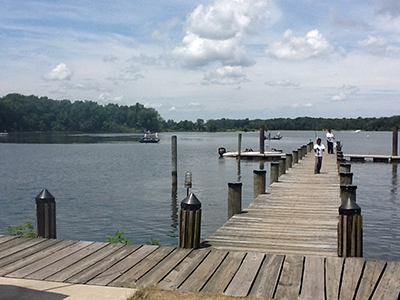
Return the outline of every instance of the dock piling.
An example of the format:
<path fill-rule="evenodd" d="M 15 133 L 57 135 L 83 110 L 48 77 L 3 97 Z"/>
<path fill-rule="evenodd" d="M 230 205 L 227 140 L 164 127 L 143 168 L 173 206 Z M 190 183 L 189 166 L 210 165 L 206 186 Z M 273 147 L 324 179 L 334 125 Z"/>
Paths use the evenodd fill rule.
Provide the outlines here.
<path fill-rule="evenodd" d="M 338 257 L 363 257 L 363 242 L 362 223 L 361 208 L 357 204 L 357 203 L 349 198 L 347 198 L 339 208 L 338 238 Z"/>
<path fill-rule="evenodd" d="M 36 233 L 37 237 L 46 238 L 51 238 L 56 239 L 56 206 L 55 199 L 51 193 L 47 189 L 43 189 L 35 198 L 36 204 Z"/>
<path fill-rule="evenodd" d="M 262 155 L 264 152 L 265 144 L 264 135 L 265 137 L 264 126 L 262 125 L 260 126 L 259 143 L 259 150 Z"/>
<path fill-rule="evenodd" d="M 242 183 L 228 183 L 228 219 L 229 219 L 234 215 L 240 213 L 242 209 Z"/>
<path fill-rule="evenodd" d="M 398 126 L 396 125 L 397 126 L 393 126 L 393 130 L 392 143 L 392 156 L 397 156 L 398 154 Z"/>
<path fill-rule="evenodd" d="M 253 173 L 253 199 L 256 199 L 258 195 L 263 194 L 265 194 L 266 188 L 266 170 L 254 170 Z"/>
<path fill-rule="evenodd" d="M 345 184 L 350 185 L 352 184 L 353 174 L 352 172 L 341 172 L 339 173 L 340 177 L 340 184 L 343 185 Z"/>
<path fill-rule="evenodd" d="M 174 134 L 171 138 L 171 144 L 172 162 L 172 184 L 176 186 L 177 186 L 177 136 L 175 135 Z"/>
<path fill-rule="evenodd" d="M 277 182 L 279 177 L 279 162 L 271 162 L 270 180 L 270 184 L 274 183 L 272 182 Z"/>
<path fill-rule="evenodd" d="M 191 192 L 181 203 L 181 209 L 180 213 L 179 226 L 178 247 L 183 248 L 191 248 L 195 249 L 199 248 L 200 243 L 201 225 L 201 203 L 196 196 Z"/>
<path fill-rule="evenodd" d="M 356 185 L 346 184 L 341 184 L 340 187 L 340 196 L 342 203 L 348 199 L 349 198 L 355 202 L 356 202 L 356 191 L 357 187 Z"/>
<path fill-rule="evenodd" d="M 299 153 L 298 150 L 295 150 L 292 152 L 293 156 L 293 164 L 297 164 L 299 159 L 297 158 L 299 157 L 298 154 Z"/>

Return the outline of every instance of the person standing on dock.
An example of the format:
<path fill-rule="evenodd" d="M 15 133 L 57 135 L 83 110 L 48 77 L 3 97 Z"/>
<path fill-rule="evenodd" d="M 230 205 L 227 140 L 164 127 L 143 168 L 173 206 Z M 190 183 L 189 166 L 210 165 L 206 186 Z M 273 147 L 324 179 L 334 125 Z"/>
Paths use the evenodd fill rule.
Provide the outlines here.
<path fill-rule="evenodd" d="M 328 150 L 328 154 L 334 154 L 333 147 L 333 143 L 335 138 L 332 132 L 331 133 L 331 129 L 328 129 L 327 133 L 326 134 Z"/>
<path fill-rule="evenodd" d="M 325 149 L 324 143 L 323 145 L 321 142 L 321 138 L 317 138 L 316 143 L 314 146 L 315 157 L 315 161 L 314 174 L 320 173 L 320 171 L 322 164 L 323 153 Z"/>

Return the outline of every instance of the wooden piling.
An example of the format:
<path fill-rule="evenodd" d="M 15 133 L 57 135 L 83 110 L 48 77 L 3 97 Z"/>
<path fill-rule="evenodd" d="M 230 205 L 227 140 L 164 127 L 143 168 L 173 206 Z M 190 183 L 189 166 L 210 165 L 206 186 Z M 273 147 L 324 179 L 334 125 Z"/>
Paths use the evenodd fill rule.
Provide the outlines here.
<path fill-rule="evenodd" d="M 396 125 L 397 126 L 393 126 L 392 143 L 392 156 L 398 156 L 398 126 Z"/>
<path fill-rule="evenodd" d="M 228 183 L 228 219 L 229 219 L 234 215 L 240 213 L 242 209 L 242 183 Z"/>
<path fill-rule="evenodd" d="M 266 170 L 253 170 L 253 199 L 256 199 L 258 195 L 263 194 L 265 194 L 266 188 Z"/>
<path fill-rule="evenodd" d="M 290 170 L 288 169 L 292 167 L 292 154 L 286 154 L 286 170 Z"/>
<path fill-rule="evenodd" d="M 340 186 L 340 196 L 342 203 L 348 199 L 349 198 L 354 201 L 356 202 L 356 193 L 357 185 L 343 184 L 341 185 Z"/>
<path fill-rule="evenodd" d="M 299 161 L 298 156 L 298 150 L 295 150 L 292 152 L 293 156 L 293 164 L 294 164 L 298 163 L 298 159 Z"/>
<path fill-rule="evenodd" d="M 346 258 L 347 257 L 363 257 L 363 242 L 362 223 L 361 208 L 356 204 L 357 203 L 349 198 L 339 207 L 338 239 L 338 256 Z"/>
<path fill-rule="evenodd" d="M 171 147 L 172 163 L 171 161 L 172 169 L 172 174 L 171 172 L 172 178 L 172 183 L 173 185 L 177 185 L 177 176 L 178 178 L 177 171 L 177 137 L 178 136 L 174 135 L 172 136 L 171 137 Z"/>
<path fill-rule="evenodd" d="M 238 135 L 238 153 L 237 158 L 240 163 L 241 148 L 242 136 L 242 135 L 240 132 Z"/>
<path fill-rule="evenodd" d="M 354 173 L 348 172 L 341 172 L 339 173 L 340 177 L 340 184 L 343 185 L 350 185 L 352 184 L 353 174 Z"/>
<path fill-rule="evenodd" d="M 339 172 L 351 172 L 351 164 L 347 163 L 339 163 Z"/>
<path fill-rule="evenodd" d="M 271 162 L 270 180 L 270 184 L 274 183 L 272 182 L 277 182 L 279 177 L 279 162 Z"/>
<path fill-rule="evenodd" d="M 181 209 L 180 213 L 179 226 L 178 247 L 183 248 L 191 248 L 195 249 L 199 248 L 200 243 L 201 229 L 201 203 L 193 193 L 190 193 L 181 203 Z"/>
<path fill-rule="evenodd" d="M 259 143 L 259 150 L 262 155 L 264 152 L 265 147 L 265 143 L 264 136 L 265 136 L 264 127 L 263 125 L 260 126 Z"/>
<path fill-rule="evenodd" d="M 279 160 L 279 177 L 284 174 L 286 173 L 286 157 L 281 157 Z"/>
<path fill-rule="evenodd" d="M 302 148 L 298 148 L 298 160 L 300 161 L 303 157 L 303 149 Z"/>
<path fill-rule="evenodd" d="M 47 189 L 43 189 L 41 193 L 39 193 L 35 199 L 36 203 L 36 233 L 37 237 L 46 238 L 51 238 L 56 239 L 56 206 L 55 199 Z"/>

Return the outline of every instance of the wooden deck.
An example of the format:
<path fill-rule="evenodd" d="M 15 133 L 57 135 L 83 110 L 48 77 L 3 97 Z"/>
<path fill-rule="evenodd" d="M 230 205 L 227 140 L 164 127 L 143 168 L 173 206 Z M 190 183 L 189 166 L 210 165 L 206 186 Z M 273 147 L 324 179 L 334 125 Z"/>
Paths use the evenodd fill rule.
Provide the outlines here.
<path fill-rule="evenodd" d="M 337 237 L 338 209 L 341 204 L 339 178 L 335 155 L 324 154 L 321 172 L 320 174 L 314 174 L 314 158 L 313 153 L 309 153 L 306 157 L 301 160 L 280 177 L 278 181 L 270 185 L 265 195 L 260 195 L 252 202 L 250 206 L 241 213 L 234 216 L 204 242 L 217 249 L 230 250 L 253 251 L 286 254 L 337 256 Z"/>
<path fill-rule="evenodd" d="M 339 180 L 335 163 L 335 156 L 325 155 L 321 174 L 313 174 L 313 157 L 309 154 L 267 189 L 267 194 L 259 196 L 243 213 L 235 216 L 203 244 L 203 248 L 195 250 L 164 246 L 114 244 L 97 242 L 52 239 L 22 238 L 0 235 L 0 277 L 29 279 L 79 284 L 124 287 L 154 286 L 160 289 L 238 296 L 294 300 L 301 299 L 323 300 L 338 299 L 373 299 L 398 300 L 400 296 L 400 262 L 336 257 L 336 230 L 339 199 Z"/>
<path fill-rule="evenodd" d="M 106 243 L 52 239 L 20 238 L 8 236 L 0 236 L 0 276 L 11 278 L 20 278 L 79 284 L 125 287 L 156 286 L 161 289 L 214 294 L 295 300 L 300 299 L 375 299 L 398 300 L 400 289 L 400 262 L 390 262 L 375 260 L 365 260 L 361 258 L 346 258 L 315 256 L 289 255 L 255 252 L 229 251 L 206 248 L 193 250 L 161 246 L 112 244 Z"/>

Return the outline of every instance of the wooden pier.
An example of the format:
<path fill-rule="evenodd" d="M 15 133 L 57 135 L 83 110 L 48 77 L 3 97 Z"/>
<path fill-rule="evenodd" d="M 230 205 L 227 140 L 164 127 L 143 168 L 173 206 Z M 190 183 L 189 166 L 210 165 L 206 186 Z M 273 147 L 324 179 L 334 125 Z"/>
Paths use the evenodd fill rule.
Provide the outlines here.
<path fill-rule="evenodd" d="M 363 162 L 367 160 L 371 160 L 374 162 L 400 162 L 400 156 L 383 155 L 369 154 L 344 154 L 343 156 L 353 162 Z"/>
<path fill-rule="evenodd" d="M 266 194 L 258 196 L 252 204 L 240 214 L 234 216 L 220 229 L 203 242 L 203 247 L 196 250 L 165 246 L 112 244 L 108 243 L 35 238 L 20 238 L 12 236 L 0 236 L 0 276 L 7 277 L 104 286 L 129 287 L 154 286 L 160 289 L 238 296 L 295 300 L 300 299 L 326 300 L 335 299 L 376 299 L 395 300 L 400 298 L 400 262 L 396 262 L 358 258 L 341 258 L 336 256 L 336 231 L 339 201 L 339 179 L 334 155 L 325 154 L 321 174 L 313 174 L 313 155 L 309 154 L 268 188 Z"/>

